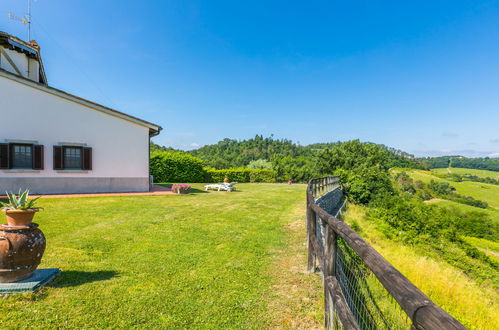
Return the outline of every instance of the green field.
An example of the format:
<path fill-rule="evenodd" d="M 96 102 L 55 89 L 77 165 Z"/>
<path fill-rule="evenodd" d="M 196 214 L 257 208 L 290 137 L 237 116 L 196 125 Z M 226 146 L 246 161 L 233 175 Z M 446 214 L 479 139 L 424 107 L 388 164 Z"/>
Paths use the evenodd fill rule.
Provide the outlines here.
<path fill-rule="evenodd" d="M 493 209 L 494 208 L 483 209 L 459 203 L 453 201 L 438 199 L 434 199 L 426 202 L 429 203 L 433 203 L 439 205 L 443 207 L 454 207 L 459 209 L 463 211 L 471 211 L 483 213 L 487 214 L 492 220 L 498 223 L 499 223 L 499 210 Z"/>
<path fill-rule="evenodd" d="M 435 169 L 430 170 L 435 173 L 444 174 L 449 174 L 453 173 L 462 175 L 467 174 L 474 175 L 480 177 L 484 177 L 482 178 L 488 177 L 492 178 L 499 179 L 499 172 L 483 170 L 472 169 L 460 168 L 439 168 Z"/>
<path fill-rule="evenodd" d="M 417 170 L 407 170 L 406 172 L 415 180 L 420 180 L 427 183 L 433 180 L 441 182 L 447 182 L 456 188 L 457 193 L 462 194 L 460 195 L 470 196 L 488 203 L 490 207 L 499 210 L 499 186 L 490 184 L 475 182 L 467 181 L 459 182 L 455 182 L 443 179 L 438 177 L 434 175 L 429 171 Z M 401 171 L 397 169 L 396 171 Z"/>
<path fill-rule="evenodd" d="M 0 300 L 0 328 L 253 328 L 287 327 L 292 328 L 316 328 L 322 325 L 322 291 L 320 277 L 316 274 L 306 274 L 306 241 L 304 220 L 304 207 L 305 185 L 239 184 L 236 192 L 205 192 L 200 189 L 189 195 L 72 198 L 62 199 L 42 198 L 39 204 L 46 209 L 35 216 L 35 220 L 46 235 L 48 244 L 41 268 L 55 267 L 62 268 L 63 274 L 55 283 L 35 294 L 14 295 Z"/>

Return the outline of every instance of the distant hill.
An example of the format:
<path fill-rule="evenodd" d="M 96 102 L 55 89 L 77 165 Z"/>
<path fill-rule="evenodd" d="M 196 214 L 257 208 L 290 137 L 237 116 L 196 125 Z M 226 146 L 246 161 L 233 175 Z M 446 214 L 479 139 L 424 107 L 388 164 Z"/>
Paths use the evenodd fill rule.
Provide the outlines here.
<path fill-rule="evenodd" d="M 441 157 L 434 157 L 420 158 L 422 162 L 426 163 L 430 168 L 448 168 L 446 167 L 463 168 L 476 169 L 494 171 L 499 171 L 499 158 L 468 158 L 460 156 L 443 156 Z"/>
<path fill-rule="evenodd" d="M 277 160 L 289 157 L 288 159 L 305 159 L 313 163 L 315 158 L 321 150 L 333 147 L 342 142 L 317 143 L 303 146 L 286 139 L 274 139 L 273 136 L 267 137 L 257 134 L 254 138 L 246 140 L 225 139 L 215 144 L 203 147 L 187 152 L 202 159 L 209 166 L 220 169 L 222 168 L 241 167 L 247 166 L 250 162 L 262 159 L 268 161 L 277 162 Z M 391 167 L 425 168 L 426 166 L 412 155 L 402 151 L 382 145 L 377 145 L 389 151 Z M 306 166 L 313 166 L 313 164 L 309 164 Z"/>

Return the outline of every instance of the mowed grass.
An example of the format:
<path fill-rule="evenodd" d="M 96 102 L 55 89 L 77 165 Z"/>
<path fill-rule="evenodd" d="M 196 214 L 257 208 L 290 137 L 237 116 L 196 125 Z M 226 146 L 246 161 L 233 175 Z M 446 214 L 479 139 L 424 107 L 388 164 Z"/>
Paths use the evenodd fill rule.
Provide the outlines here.
<path fill-rule="evenodd" d="M 499 172 L 494 171 L 482 170 L 473 169 L 461 168 L 438 168 L 436 169 L 432 169 L 431 172 L 433 172 L 441 174 L 451 174 L 453 173 L 461 175 L 469 174 L 484 178 L 488 177 L 492 178 L 499 179 Z"/>
<path fill-rule="evenodd" d="M 100 197 L 56 199 L 42 198 L 39 204 L 46 209 L 36 216 L 35 222 L 39 223 L 47 238 L 47 249 L 40 268 L 58 267 L 63 270 L 62 276 L 50 286 L 35 294 L 12 295 L 0 301 L 0 323 L 2 328 L 257 328 L 299 323 L 305 319 L 308 327 L 321 326 L 321 301 L 320 280 L 318 276 L 304 274 L 306 248 L 305 244 L 304 207 L 305 185 L 239 184 L 237 192 L 203 192 L 187 195 L 124 197 Z M 296 227 L 292 232 L 288 227 L 292 225 Z"/>
<path fill-rule="evenodd" d="M 499 329 L 499 305 L 496 291 L 484 284 L 479 285 L 459 270 L 442 261 L 427 257 L 419 253 L 415 247 L 402 244 L 386 238 L 382 233 L 377 230 L 376 225 L 366 218 L 364 208 L 356 205 L 350 205 L 344 219 L 349 224 L 356 223 L 360 229 L 359 234 L 381 254 L 438 305 L 447 311 L 467 327 L 471 329 Z"/>
<path fill-rule="evenodd" d="M 432 180 L 440 182 L 447 182 L 456 188 L 457 193 L 462 194 L 460 195 L 470 196 L 480 200 L 485 201 L 489 204 L 489 206 L 498 210 L 499 210 L 499 186 L 490 184 L 475 182 L 468 181 L 458 182 L 454 182 L 443 179 L 438 177 L 434 175 L 429 171 L 417 170 L 405 170 L 414 180 L 420 180 L 428 184 Z"/>

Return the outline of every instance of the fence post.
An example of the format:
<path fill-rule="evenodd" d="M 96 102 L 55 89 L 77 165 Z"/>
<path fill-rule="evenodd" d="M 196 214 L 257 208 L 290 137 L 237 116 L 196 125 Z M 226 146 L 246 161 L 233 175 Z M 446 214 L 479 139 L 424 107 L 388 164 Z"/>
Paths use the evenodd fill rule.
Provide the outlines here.
<path fill-rule="evenodd" d="M 328 224 L 326 227 L 325 237 L 324 256 L 324 267 L 323 271 L 324 279 L 324 292 L 325 314 L 324 313 L 325 327 L 326 329 L 330 329 L 333 326 L 330 324 L 331 320 L 332 306 L 330 306 L 329 292 L 328 287 L 326 284 L 326 279 L 331 276 L 335 277 L 336 254 L 337 242 L 337 235 L 331 226 Z"/>
<path fill-rule="evenodd" d="M 310 204 L 314 202 L 313 199 L 314 198 L 311 192 L 307 187 L 307 228 L 308 234 L 307 232 L 308 242 L 308 259 L 307 270 L 310 272 L 315 272 L 316 266 L 316 254 L 314 248 L 313 241 L 316 240 L 316 213 L 312 209 Z"/>

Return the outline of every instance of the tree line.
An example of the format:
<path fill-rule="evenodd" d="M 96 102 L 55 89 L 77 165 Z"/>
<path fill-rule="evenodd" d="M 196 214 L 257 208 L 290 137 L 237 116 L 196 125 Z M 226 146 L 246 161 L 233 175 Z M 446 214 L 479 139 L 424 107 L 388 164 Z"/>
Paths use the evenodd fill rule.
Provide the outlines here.
<path fill-rule="evenodd" d="M 499 158 L 491 158 L 487 157 L 481 158 L 468 158 L 460 156 L 444 156 L 440 157 L 431 157 L 421 158 L 421 161 L 425 163 L 432 168 L 449 168 L 447 167 L 461 168 L 476 169 L 494 171 L 499 171 Z"/>

